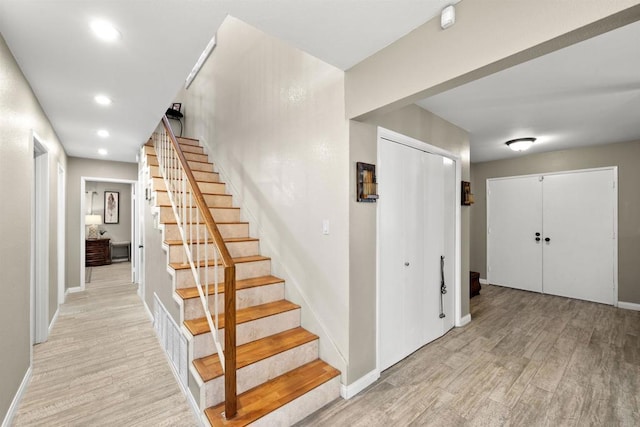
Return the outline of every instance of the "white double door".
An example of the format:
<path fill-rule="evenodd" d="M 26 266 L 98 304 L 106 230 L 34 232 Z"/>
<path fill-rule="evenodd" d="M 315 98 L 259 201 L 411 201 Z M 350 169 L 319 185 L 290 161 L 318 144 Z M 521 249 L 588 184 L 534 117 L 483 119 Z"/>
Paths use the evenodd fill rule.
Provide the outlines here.
<path fill-rule="evenodd" d="M 448 159 L 397 143 L 381 139 L 379 145 L 379 218 L 379 362 L 381 371 L 396 363 L 425 344 L 441 336 L 454 326 L 454 259 L 455 237 L 455 164 Z M 446 293 L 441 292 L 442 271 L 445 279 Z M 445 261 L 441 267 L 441 256 Z"/>
<path fill-rule="evenodd" d="M 487 181 L 487 279 L 491 283 L 526 290 L 609 304 L 614 304 L 615 268 L 615 216 L 617 201 L 615 169 L 602 169 L 533 176 L 493 179 Z"/>

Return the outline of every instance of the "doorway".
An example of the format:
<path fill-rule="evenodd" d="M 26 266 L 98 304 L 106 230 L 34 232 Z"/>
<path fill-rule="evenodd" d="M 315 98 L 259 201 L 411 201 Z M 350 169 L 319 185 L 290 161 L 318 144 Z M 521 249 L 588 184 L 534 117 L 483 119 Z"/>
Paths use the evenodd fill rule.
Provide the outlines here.
<path fill-rule="evenodd" d="M 615 305 L 617 301 L 617 169 L 612 167 L 546 174 L 491 179 L 487 181 L 487 277 L 490 283 L 537 292 Z"/>
<path fill-rule="evenodd" d="M 378 207 L 378 369 L 384 370 L 426 344 L 443 335 L 460 321 L 459 232 L 459 160 L 451 154 L 431 145 L 381 129 L 378 140 L 378 182 L 380 199 Z"/>
<path fill-rule="evenodd" d="M 49 306 L 49 155 L 45 144 L 34 132 L 32 136 L 33 144 L 33 176 L 31 222 L 32 226 L 31 235 L 31 310 L 31 344 L 44 343 L 48 338 Z"/>

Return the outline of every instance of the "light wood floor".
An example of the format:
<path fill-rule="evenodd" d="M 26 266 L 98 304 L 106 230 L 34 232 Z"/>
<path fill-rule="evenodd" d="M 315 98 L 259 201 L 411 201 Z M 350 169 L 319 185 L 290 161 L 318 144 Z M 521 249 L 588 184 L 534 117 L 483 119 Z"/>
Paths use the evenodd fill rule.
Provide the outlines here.
<path fill-rule="evenodd" d="M 598 304 L 492 286 L 483 286 L 481 295 L 471 300 L 472 323 L 463 328 L 452 329 L 446 336 L 423 348 L 383 373 L 380 380 L 349 401 L 337 400 L 299 423 L 303 426 L 402 426 L 410 425 L 475 426 L 640 426 L 640 313 Z"/>
<path fill-rule="evenodd" d="M 91 282 L 86 284 L 87 291 L 68 295 L 66 303 L 60 307 L 60 314 L 47 342 L 34 347 L 33 375 L 13 423 L 17 426 L 196 426 L 195 418 L 177 384 L 136 291 L 136 286 L 130 283 L 130 263 L 120 263 L 107 266 L 93 268 Z"/>

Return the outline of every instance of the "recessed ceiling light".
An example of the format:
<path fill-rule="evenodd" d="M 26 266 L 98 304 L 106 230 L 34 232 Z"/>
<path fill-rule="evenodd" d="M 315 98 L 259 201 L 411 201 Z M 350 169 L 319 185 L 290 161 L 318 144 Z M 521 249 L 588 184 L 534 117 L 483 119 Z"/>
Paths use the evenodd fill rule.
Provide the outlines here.
<path fill-rule="evenodd" d="M 112 102 L 111 98 L 108 97 L 108 96 L 101 94 L 99 94 L 94 97 L 95 102 L 99 104 L 100 105 L 107 106 L 111 104 Z"/>
<path fill-rule="evenodd" d="M 94 33 L 97 37 L 104 41 L 112 42 L 117 40 L 121 38 L 121 34 L 112 24 L 107 21 L 103 20 L 95 20 L 90 23 L 90 26 Z"/>
<path fill-rule="evenodd" d="M 106 156 L 107 154 L 107 150 L 102 148 L 98 150 L 98 153 L 103 156 Z"/>
<path fill-rule="evenodd" d="M 104 129 L 101 129 L 97 131 L 97 135 L 102 138 L 106 138 L 109 137 L 109 133 L 108 131 Z"/>
<path fill-rule="evenodd" d="M 533 137 L 527 137 L 525 138 L 519 138 L 508 141 L 505 144 L 514 151 L 525 151 L 529 149 L 537 139 Z"/>

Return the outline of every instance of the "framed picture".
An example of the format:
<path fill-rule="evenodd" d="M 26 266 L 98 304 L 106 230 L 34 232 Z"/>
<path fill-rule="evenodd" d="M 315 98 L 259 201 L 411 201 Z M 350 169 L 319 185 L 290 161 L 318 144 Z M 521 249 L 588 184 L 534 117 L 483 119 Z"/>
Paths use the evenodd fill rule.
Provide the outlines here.
<path fill-rule="evenodd" d="M 172 109 L 179 112 L 181 111 L 181 103 L 173 103 L 172 105 Z"/>
<path fill-rule="evenodd" d="M 104 224 L 119 224 L 119 192 L 111 191 L 104 191 Z"/>

